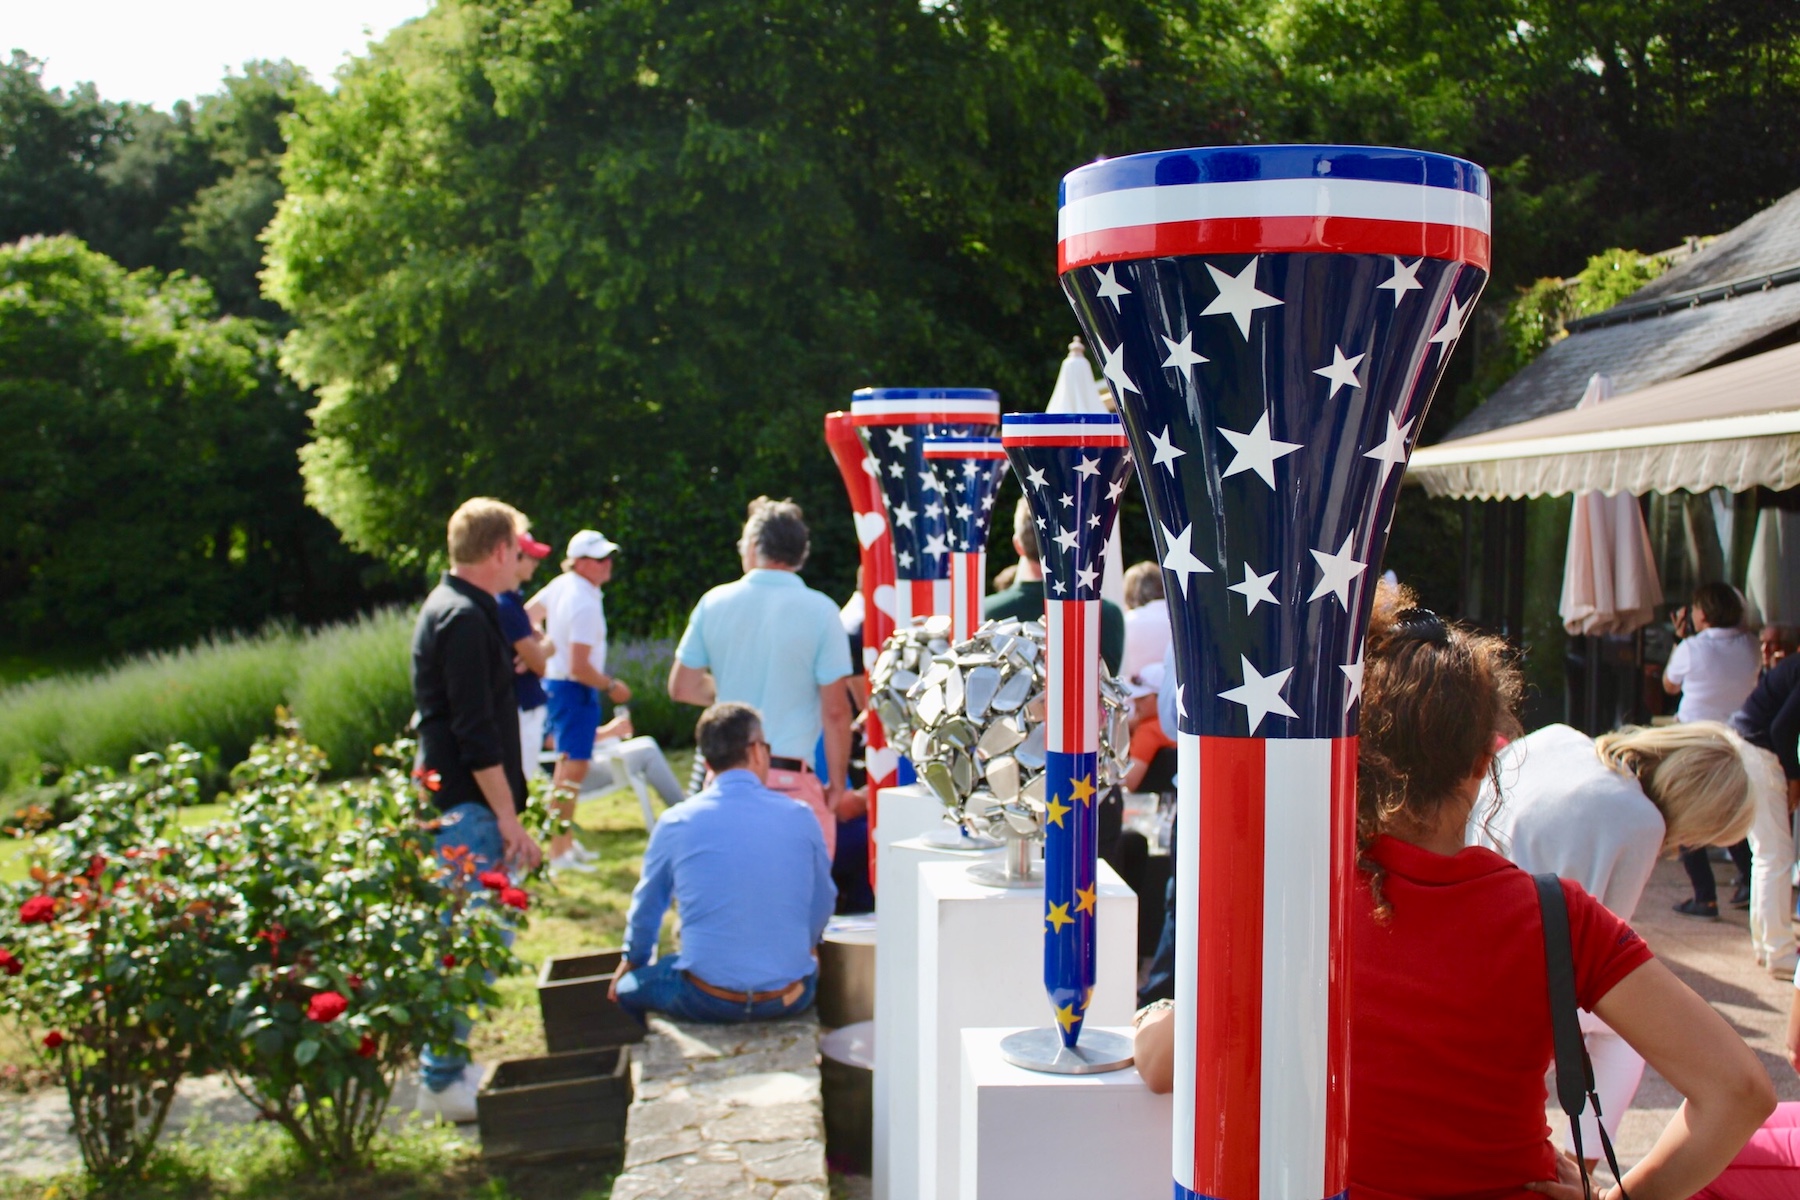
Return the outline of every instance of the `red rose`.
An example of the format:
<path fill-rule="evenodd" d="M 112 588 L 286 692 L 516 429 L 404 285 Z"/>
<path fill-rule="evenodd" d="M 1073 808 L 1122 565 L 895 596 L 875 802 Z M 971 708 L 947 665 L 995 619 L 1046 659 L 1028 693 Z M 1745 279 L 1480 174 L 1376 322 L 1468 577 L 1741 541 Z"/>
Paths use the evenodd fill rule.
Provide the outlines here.
<path fill-rule="evenodd" d="M 502 890 L 508 888 L 512 882 L 504 871 L 486 871 L 478 874 L 477 880 L 483 887 L 493 890 Z"/>
<path fill-rule="evenodd" d="M 499 900 L 501 904 L 522 911 L 528 909 L 529 901 L 527 893 L 517 887 L 506 887 L 500 891 Z"/>
<path fill-rule="evenodd" d="M 446 968 L 454 968 L 457 964 L 457 958 L 452 954 L 447 953 L 442 956 L 441 963 Z"/>
<path fill-rule="evenodd" d="M 277 944 L 287 939 L 288 933 L 284 927 L 277 924 L 258 932 L 255 936 L 258 940 L 266 940 L 273 944 Z"/>
<path fill-rule="evenodd" d="M 366 1059 L 375 1057 L 377 1050 L 377 1043 L 371 1035 L 363 1034 L 359 1042 L 356 1052 L 358 1056 Z"/>
<path fill-rule="evenodd" d="M 0 948 L 0 970 L 9 976 L 16 976 L 22 972 L 22 963 L 8 950 Z"/>
<path fill-rule="evenodd" d="M 356 974 L 350 974 L 345 977 L 346 985 L 353 991 L 360 991 L 364 982 L 361 976 Z"/>
<path fill-rule="evenodd" d="M 43 1039 L 43 1045 L 50 1050 L 56 1050 L 65 1044 L 66 1039 L 61 1032 L 52 1029 Z"/>
<path fill-rule="evenodd" d="M 343 1015 L 348 1007 L 348 1001 L 343 995 L 334 991 L 324 991 L 314 994 L 309 1003 L 307 1014 L 308 1019 L 321 1023 L 330 1023 Z"/>
<path fill-rule="evenodd" d="M 20 906 L 19 919 L 24 924 L 48 923 L 55 914 L 57 903 L 55 899 L 46 895 L 39 895 L 28 899 Z"/>
<path fill-rule="evenodd" d="M 91 879 L 96 879 L 106 870 L 107 862 L 104 856 L 97 854 L 91 857 L 87 873 Z"/>
<path fill-rule="evenodd" d="M 441 775 L 437 770 L 420 767 L 414 770 L 413 777 L 417 780 L 428 790 L 435 793 L 441 789 L 442 784 Z"/>

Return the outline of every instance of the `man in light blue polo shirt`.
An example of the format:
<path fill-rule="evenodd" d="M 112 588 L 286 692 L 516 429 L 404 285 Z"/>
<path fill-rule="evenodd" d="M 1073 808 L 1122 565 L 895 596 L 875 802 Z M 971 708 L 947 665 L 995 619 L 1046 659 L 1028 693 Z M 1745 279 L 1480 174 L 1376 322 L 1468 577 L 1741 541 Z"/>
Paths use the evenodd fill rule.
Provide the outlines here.
<path fill-rule="evenodd" d="M 739 580 L 710 590 L 696 606 L 678 646 L 668 692 L 677 701 L 705 707 L 724 700 L 748 704 L 760 712 L 772 757 L 767 787 L 807 804 L 819 819 L 828 853 L 835 853 L 837 805 L 845 792 L 852 712 L 848 681 L 853 665 L 834 601 L 804 584 L 797 573 L 809 553 L 809 534 L 799 505 L 762 496 L 751 502 L 738 548 L 746 574 Z M 810 764 L 822 733 L 829 779 L 820 780 Z"/>

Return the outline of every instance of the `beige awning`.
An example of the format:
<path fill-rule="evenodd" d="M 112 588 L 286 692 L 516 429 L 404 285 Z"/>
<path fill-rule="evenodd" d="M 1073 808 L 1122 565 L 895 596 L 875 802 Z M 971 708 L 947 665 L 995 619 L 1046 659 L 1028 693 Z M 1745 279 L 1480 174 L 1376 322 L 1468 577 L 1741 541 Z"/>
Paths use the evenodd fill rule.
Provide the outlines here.
<path fill-rule="evenodd" d="M 1762 486 L 1780 490 L 1800 486 L 1800 344 L 1657 384 L 1586 409 L 1573 410 L 1421 449 L 1413 454 L 1407 476 L 1436 497 L 1499 499 L 1598 491 L 1609 494 L 1708 490 L 1720 486 L 1735 492 Z"/>

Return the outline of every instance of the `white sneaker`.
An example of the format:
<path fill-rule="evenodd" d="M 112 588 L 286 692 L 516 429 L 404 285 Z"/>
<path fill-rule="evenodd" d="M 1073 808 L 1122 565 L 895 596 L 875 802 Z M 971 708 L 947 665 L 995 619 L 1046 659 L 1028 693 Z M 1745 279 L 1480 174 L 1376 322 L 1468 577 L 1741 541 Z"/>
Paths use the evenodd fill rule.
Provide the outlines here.
<path fill-rule="evenodd" d="M 571 851 L 554 857 L 550 861 L 550 868 L 553 873 L 565 871 L 576 872 L 592 872 L 595 868 L 591 864 L 581 861 Z"/>
<path fill-rule="evenodd" d="M 1782 980 L 1790 980 L 1795 978 L 1796 968 L 1800 966 L 1800 955 L 1790 952 L 1777 957 L 1768 963 L 1768 970 L 1774 978 Z"/>
<path fill-rule="evenodd" d="M 598 855 L 578 841 L 572 844 L 569 853 L 578 861 L 585 863 L 593 863 L 598 861 Z"/>
<path fill-rule="evenodd" d="M 485 1072 L 477 1063 L 465 1066 L 462 1076 L 442 1091 L 433 1091 L 420 1082 L 415 1109 L 428 1119 L 437 1119 L 453 1124 L 464 1124 L 477 1120 L 477 1097 L 481 1080 Z"/>

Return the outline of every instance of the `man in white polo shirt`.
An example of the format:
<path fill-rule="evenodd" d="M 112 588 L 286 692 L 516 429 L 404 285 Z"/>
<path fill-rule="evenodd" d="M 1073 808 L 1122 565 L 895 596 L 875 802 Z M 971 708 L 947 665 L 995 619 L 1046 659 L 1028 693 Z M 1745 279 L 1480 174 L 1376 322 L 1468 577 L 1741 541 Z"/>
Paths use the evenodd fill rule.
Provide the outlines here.
<path fill-rule="evenodd" d="M 677 648 L 668 691 L 676 701 L 706 707 L 725 700 L 748 704 L 759 710 L 772 757 L 767 786 L 809 805 L 820 822 L 828 854 L 835 854 L 837 806 L 845 791 L 851 737 L 850 650 L 833 600 L 803 584 L 797 573 L 809 553 L 809 534 L 798 504 L 760 497 L 751 502 L 738 547 L 745 574 L 740 580 L 710 590 L 697 604 Z M 811 764 L 822 733 L 827 779 L 821 781 Z"/>
<path fill-rule="evenodd" d="M 535 595 L 526 608 L 535 616 L 541 615 L 553 647 L 545 674 L 549 713 L 547 722 L 559 755 L 554 772 L 556 804 L 565 817 L 573 818 L 576 800 L 588 772 L 597 730 L 603 717 L 600 699 L 602 692 L 615 705 L 630 701 L 630 687 L 606 673 L 607 631 L 601 587 L 611 578 L 617 545 L 596 530 L 583 529 L 570 538 L 562 574 Z M 551 842 L 551 866 L 557 870 L 584 870 L 591 855 L 568 834 Z"/>

